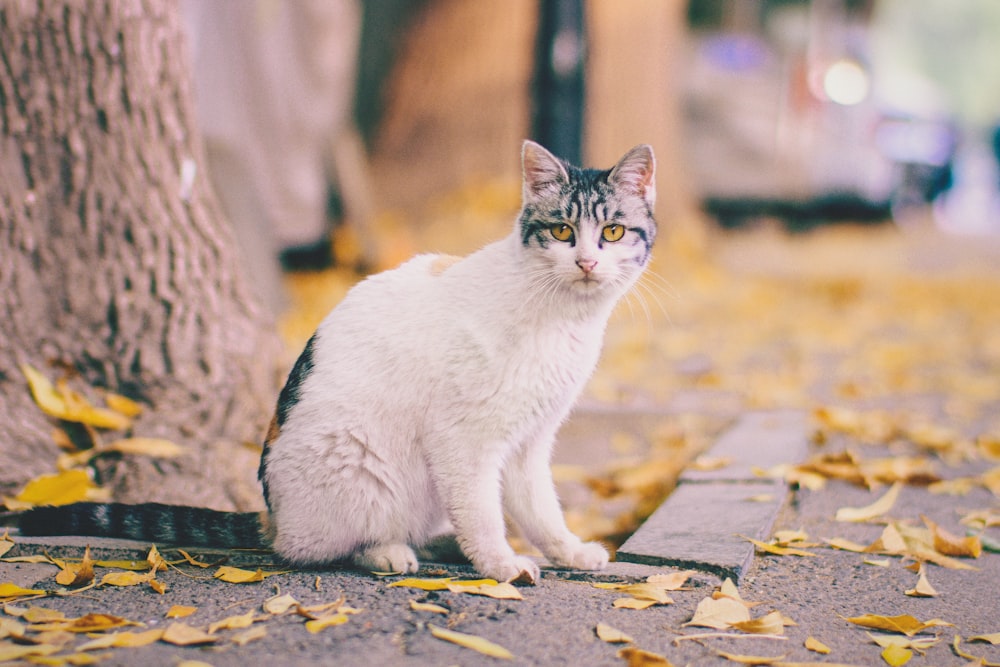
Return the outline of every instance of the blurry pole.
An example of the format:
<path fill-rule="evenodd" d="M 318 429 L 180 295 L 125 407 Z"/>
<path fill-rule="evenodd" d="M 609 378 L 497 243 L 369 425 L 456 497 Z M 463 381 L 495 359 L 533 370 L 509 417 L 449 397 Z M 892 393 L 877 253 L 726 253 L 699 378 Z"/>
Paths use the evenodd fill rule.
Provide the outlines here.
<path fill-rule="evenodd" d="M 581 144 L 582 139 L 585 85 L 584 57 L 585 51 L 584 13 L 583 0 L 540 0 L 538 7 L 539 17 L 535 50 L 535 60 L 532 84 L 532 137 L 555 154 L 575 164 L 580 164 L 582 155 Z"/>

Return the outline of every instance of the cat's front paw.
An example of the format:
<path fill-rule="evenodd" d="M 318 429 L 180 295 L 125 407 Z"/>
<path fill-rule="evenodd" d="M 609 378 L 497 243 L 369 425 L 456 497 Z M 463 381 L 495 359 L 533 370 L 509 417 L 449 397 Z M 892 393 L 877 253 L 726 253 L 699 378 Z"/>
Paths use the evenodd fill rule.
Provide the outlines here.
<path fill-rule="evenodd" d="M 354 564 L 360 569 L 375 572 L 389 572 L 412 573 L 418 570 L 419 564 L 413 549 L 404 544 L 384 544 L 370 547 L 356 554 L 353 559 Z"/>
<path fill-rule="evenodd" d="M 500 560 L 477 563 L 475 568 L 485 577 L 495 579 L 499 581 L 515 581 L 519 583 L 536 584 L 540 579 L 540 569 L 533 559 L 523 556 L 515 556 Z"/>
<path fill-rule="evenodd" d="M 567 544 L 548 556 L 557 567 L 584 570 L 600 570 L 605 568 L 609 561 L 608 551 L 598 542 L 578 542 L 574 544 Z"/>

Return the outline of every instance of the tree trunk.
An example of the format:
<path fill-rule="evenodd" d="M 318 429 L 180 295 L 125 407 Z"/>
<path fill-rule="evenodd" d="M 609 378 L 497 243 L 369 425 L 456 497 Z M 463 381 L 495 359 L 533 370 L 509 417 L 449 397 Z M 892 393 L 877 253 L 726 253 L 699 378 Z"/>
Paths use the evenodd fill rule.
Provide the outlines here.
<path fill-rule="evenodd" d="M 142 457 L 102 458 L 96 467 L 100 479 L 123 501 L 156 500 L 228 508 L 251 508 L 261 505 L 254 477 L 256 455 L 245 443 L 258 442 L 276 396 L 277 337 L 250 294 L 229 228 L 207 183 L 200 137 L 195 129 L 187 55 L 175 3 L 162 0 L 108 0 L 90 3 L 26 0 L 0 5 L 0 444 L 0 492 L 8 493 L 36 474 L 53 471 L 58 450 L 50 437 L 54 421 L 34 406 L 19 364 L 31 364 L 52 378 L 69 372 L 73 388 L 101 388 L 141 401 L 146 410 L 133 424 L 131 435 L 168 438 L 188 449 L 178 460 L 155 461 Z M 105 440 L 129 434 L 109 433 Z"/>

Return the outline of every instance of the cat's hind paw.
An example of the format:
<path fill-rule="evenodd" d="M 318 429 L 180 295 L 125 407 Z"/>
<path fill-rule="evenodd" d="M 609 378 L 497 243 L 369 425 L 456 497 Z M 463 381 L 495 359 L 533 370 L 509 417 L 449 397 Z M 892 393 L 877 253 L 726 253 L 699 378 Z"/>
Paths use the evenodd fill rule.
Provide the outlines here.
<path fill-rule="evenodd" d="M 371 546 L 354 555 L 353 561 L 357 568 L 373 572 L 388 572 L 413 573 L 418 570 L 419 564 L 413 549 L 405 544 L 394 543 Z"/>

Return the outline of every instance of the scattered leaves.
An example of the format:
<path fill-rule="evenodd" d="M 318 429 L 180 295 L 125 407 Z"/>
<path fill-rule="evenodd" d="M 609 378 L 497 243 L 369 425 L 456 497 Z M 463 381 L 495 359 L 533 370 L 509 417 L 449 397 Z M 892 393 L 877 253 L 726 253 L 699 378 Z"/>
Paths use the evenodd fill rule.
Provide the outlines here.
<path fill-rule="evenodd" d="M 428 628 L 434 637 L 478 652 L 482 654 L 501 659 L 513 659 L 514 655 L 504 647 L 478 636 L 446 629 L 429 623 Z"/>
<path fill-rule="evenodd" d="M 602 623 L 598 623 L 595 629 L 596 635 L 603 641 L 609 643 L 629 643 L 633 641 L 633 638 L 621 631 L 609 625 Z"/>
<path fill-rule="evenodd" d="M 181 622 L 173 622 L 165 629 L 161 638 L 164 642 L 180 646 L 201 645 L 215 643 L 216 637 L 204 631 Z"/>
<path fill-rule="evenodd" d="M 633 647 L 621 648 L 617 653 L 618 657 L 626 660 L 628 667 L 673 667 L 672 664 L 665 656 Z"/>
<path fill-rule="evenodd" d="M 166 614 L 165 617 L 169 619 L 180 618 L 184 618 L 197 612 L 198 608 L 193 606 L 177 605 L 172 605 Z"/>
<path fill-rule="evenodd" d="M 810 651 L 824 655 L 830 654 L 831 650 L 829 646 L 811 636 L 808 636 L 804 643 L 804 647 Z"/>
<path fill-rule="evenodd" d="M 923 623 L 911 615 L 905 614 L 891 617 L 871 614 L 865 614 L 857 617 L 845 618 L 848 622 L 865 627 L 912 636 L 932 627 L 952 626 L 954 624 L 938 619 L 932 619 Z"/>

